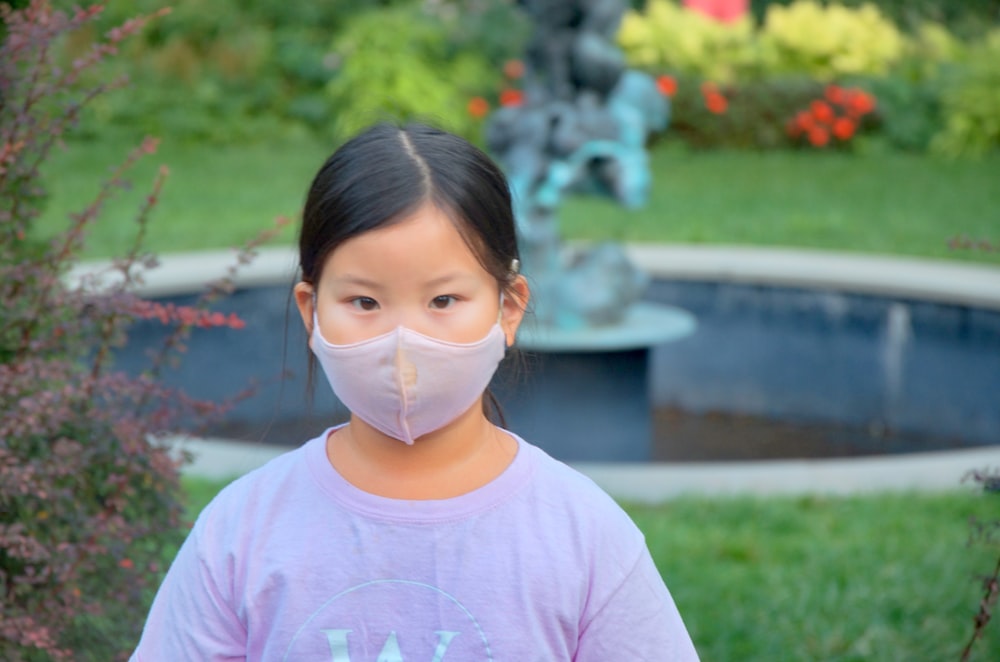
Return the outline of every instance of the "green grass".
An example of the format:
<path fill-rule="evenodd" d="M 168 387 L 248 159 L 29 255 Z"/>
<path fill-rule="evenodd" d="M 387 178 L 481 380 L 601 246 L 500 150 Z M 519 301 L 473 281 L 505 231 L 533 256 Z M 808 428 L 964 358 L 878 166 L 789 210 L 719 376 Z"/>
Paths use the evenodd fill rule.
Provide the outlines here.
<path fill-rule="evenodd" d="M 978 577 L 989 572 L 997 560 L 998 546 L 967 546 L 970 516 L 991 520 L 1000 518 L 1000 499 L 957 490 L 946 494 L 901 494 L 856 497 L 684 498 L 656 506 L 626 506 L 645 535 L 652 553 L 678 605 L 703 661 L 777 662 L 786 660 L 861 661 L 919 661 L 956 660 L 967 640 L 981 595 Z M 197 512 L 224 483 L 186 478 L 192 512 Z M 989 660 L 1000 647 L 1000 615 L 974 649 L 974 660 Z"/>
<path fill-rule="evenodd" d="M 131 189 L 118 192 L 89 233 L 85 257 L 121 256 L 134 235 L 136 213 L 161 165 L 166 165 L 171 172 L 150 221 L 147 247 L 157 253 L 238 247 L 262 230 L 272 227 L 278 215 L 298 217 L 310 181 L 330 150 L 315 141 L 302 139 L 256 143 L 240 146 L 218 146 L 162 141 L 158 153 L 144 158 L 130 174 Z M 42 235 L 50 235 L 67 226 L 69 214 L 81 210 L 133 146 L 133 142 L 118 135 L 106 140 L 84 143 L 70 143 L 67 150 L 54 153 L 43 174 L 51 196 L 39 226 Z M 294 241 L 294 227 L 284 230 L 278 240 L 289 242 Z"/>
<path fill-rule="evenodd" d="M 947 239 L 959 234 L 1000 243 L 1000 153 L 979 160 L 945 161 L 926 156 L 888 152 L 863 155 L 795 152 L 689 152 L 664 141 L 651 153 L 654 185 L 647 207 L 631 212 L 606 199 L 575 196 L 568 200 L 560 216 L 566 238 L 801 247 L 970 260 L 1000 264 L 1000 252 L 952 251 Z M 111 204 L 90 233 L 86 257 L 104 257 L 121 254 L 135 228 L 134 212 L 160 164 L 167 164 L 172 172 L 151 225 L 148 247 L 159 253 L 238 246 L 282 214 L 296 216 L 310 180 L 332 146 L 302 138 L 236 146 L 216 146 L 164 141 L 158 154 L 147 158 L 133 175 L 134 188 Z M 40 227 L 48 235 L 65 226 L 67 214 L 82 207 L 113 165 L 122 159 L 132 142 L 114 134 L 98 142 L 72 143 L 67 151 L 56 154 L 45 170 L 52 197 Z M 278 241 L 293 242 L 294 228 L 287 229 Z"/>
<path fill-rule="evenodd" d="M 566 206 L 562 216 L 565 234 L 588 239 L 613 239 L 643 242 L 716 243 L 796 247 L 1000 262 L 1000 254 L 953 251 L 948 248 L 948 238 L 962 234 L 1000 243 L 1000 153 L 978 161 L 946 161 L 922 155 L 890 153 L 863 155 L 793 152 L 690 152 L 675 148 L 657 149 L 652 152 L 653 184 L 647 208 L 628 213 L 610 201 L 574 198 Z"/>

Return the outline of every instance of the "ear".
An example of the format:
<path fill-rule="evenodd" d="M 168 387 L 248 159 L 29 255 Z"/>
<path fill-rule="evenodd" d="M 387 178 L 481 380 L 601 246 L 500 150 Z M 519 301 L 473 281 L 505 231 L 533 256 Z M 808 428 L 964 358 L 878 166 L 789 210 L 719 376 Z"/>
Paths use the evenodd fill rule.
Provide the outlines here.
<path fill-rule="evenodd" d="M 500 323 L 506 337 L 506 343 L 508 347 L 513 345 L 516 337 L 516 333 L 523 318 L 530 296 L 530 291 L 527 281 L 523 275 L 518 275 L 509 289 L 503 299 L 502 312 Z"/>
<path fill-rule="evenodd" d="M 293 290 L 297 307 L 308 334 L 311 337 L 314 318 L 315 294 L 315 289 L 311 284 L 301 281 L 295 285 Z"/>

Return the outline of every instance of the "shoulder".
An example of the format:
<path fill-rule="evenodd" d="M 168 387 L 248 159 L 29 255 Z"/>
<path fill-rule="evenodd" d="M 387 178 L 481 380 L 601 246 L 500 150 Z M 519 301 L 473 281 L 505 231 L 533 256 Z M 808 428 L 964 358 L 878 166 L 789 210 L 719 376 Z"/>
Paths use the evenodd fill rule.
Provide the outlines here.
<path fill-rule="evenodd" d="M 308 454 L 311 446 L 316 443 L 316 439 L 277 457 L 236 479 L 224 487 L 199 514 L 193 532 L 196 536 L 222 543 L 247 536 L 267 521 L 274 525 L 276 515 L 285 515 L 290 511 L 295 512 L 303 501 L 311 501 L 303 493 L 308 491 L 312 483 L 309 474 Z"/>
<path fill-rule="evenodd" d="M 543 450 L 530 444 L 524 443 L 525 451 L 532 454 L 535 471 L 534 487 L 538 497 L 575 511 L 593 512 L 596 516 L 610 517 L 615 519 L 627 516 L 615 500 L 590 478 L 574 468 L 550 456 Z"/>
<path fill-rule="evenodd" d="M 645 547 L 645 541 L 641 532 L 621 506 L 590 478 L 566 464 L 553 458 L 537 447 L 522 442 L 524 450 L 533 455 L 534 472 L 530 488 L 530 506 L 539 516 L 551 520 L 552 526 L 595 550 L 600 550 L 617 558 L 620 564 L 630 564 Z"/>

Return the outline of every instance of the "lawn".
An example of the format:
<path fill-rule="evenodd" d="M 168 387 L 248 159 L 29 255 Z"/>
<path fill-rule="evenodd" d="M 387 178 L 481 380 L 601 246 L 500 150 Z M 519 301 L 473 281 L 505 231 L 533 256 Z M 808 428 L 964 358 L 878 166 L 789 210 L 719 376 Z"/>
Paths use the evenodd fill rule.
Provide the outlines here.
<path fill-rule="evenodd" d="M 978 160 L 947 161 L 922 155 L 881 152 L 862 154 L 787 152 L 691 152 L 664 140 L 652 150 L 653 188 L 646 208 L 630 212 L 605 199 L 575 196 L 568 201 L 561 215 L 565 237 L 582 239 L 787 246 L 971 260 L 1000 264 L 1000 252 L 953 251 L 947 240 L 957 234 L 1000 243 L 1000 153 Z M 295 216 L 301 206 L 309 180 L 333 146 L 302 138 L 233 146 L 216 146 L 162 141 L 160 152 L 144 161 L 133 175 L 134 187 L 109 205 L 104 216 L 90 233 L 87 257 L 105 257 L 121 253 L 134 229 L 134 211 L 161 163 L 172 172 L 152 222 L 148 246 L 158 253 L 237 246 L 281 214 Z M 79 209 L 132 142 L 111 133 L 101 141 L 73 144 L 53 156 L 45 172 L 51 196 L 40 230 L 47 235 L 65 225 L 69 212 Z M 288 228 L 278 241 L 293 242 L 294 229 Z"/>
<path fill-rule="evenodd" d="M 857 497 L 682 498 L 656 506 L 625 506 L 641 529 L 683 615 L 703 661 L 765 662 L 819 660 L 923 661 L 956 660 L 968 637 L 980 595 L 978 577 L 993 569 L 1000 546 L 968 545 L 970 516 L 993 520 L 1000 517 L 1000 496 L 985 496 L 957 489 L 954 493 L 881 495 Z M 207 502 L 223 483 L 186 478 L 192 516 Z M 976 645 L 974 660 L 993 660 L 1000 647 L 1000 622 L 990 622 L 986 637 Z"/>

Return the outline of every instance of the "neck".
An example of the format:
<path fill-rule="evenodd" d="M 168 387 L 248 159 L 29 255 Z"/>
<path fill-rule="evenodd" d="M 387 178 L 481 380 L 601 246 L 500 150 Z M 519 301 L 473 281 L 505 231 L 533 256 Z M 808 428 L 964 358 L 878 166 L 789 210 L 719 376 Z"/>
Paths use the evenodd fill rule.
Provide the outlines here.
<path fill-rule="evenodd" d="M 412 446 L 386 435 L 354 416 L 348 425 L 331 435 L 327 443 L 328 459 L 343 477 L 360 489 L 382 496 L 405 499 L 436 499 L 454 497 L 481 487 L 498 476 L 512 461 L 517 449 L 516 441 L 487 420 L 483 413 L 481 401 L 477 401 L 471 408 L 447 426 L 417 439 Z"/>

